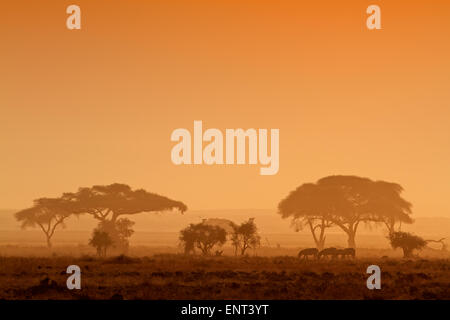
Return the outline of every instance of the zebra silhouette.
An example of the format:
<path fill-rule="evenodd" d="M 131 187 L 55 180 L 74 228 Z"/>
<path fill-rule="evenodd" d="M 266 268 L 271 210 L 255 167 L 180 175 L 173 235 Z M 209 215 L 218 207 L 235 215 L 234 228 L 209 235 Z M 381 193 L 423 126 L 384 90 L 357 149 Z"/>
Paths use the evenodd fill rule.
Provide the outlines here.
<path fill-rule="evenodd" d="M 308 260 L 308 256 L 312 256 L 313 258 L 317 259 L 319 251 L 315 248 L 306 248 L 308 249 L 304 249 L 299 252 L 298 255 L 299 258 L 304 260 Z"/>
<path fill-rule="evenodd" d="M 338 258 L 339 254 L 339 250 L 338 249 L 334 247 L 330 247 L 330 248 L 323 249 L 323 250 L 319 252 L 318 257 L 318 259 L 321 259 L 323 257 L 327 258 L 334 259 Z"/>

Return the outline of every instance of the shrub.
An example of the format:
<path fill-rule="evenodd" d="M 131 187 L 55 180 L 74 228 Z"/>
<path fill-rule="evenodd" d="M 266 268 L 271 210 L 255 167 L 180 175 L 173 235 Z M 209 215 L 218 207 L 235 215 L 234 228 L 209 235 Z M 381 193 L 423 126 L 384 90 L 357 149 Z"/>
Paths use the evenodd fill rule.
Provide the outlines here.
<path fill-rule="evenodd" d="M 393 249 L 399 248 L 403 249 L 404 258 L 408 258 L 412 257 L 414 250 L 419 250 L 426 246 L 426 241 L 420 237 L 406 232 L 392 232 L 388 238 Z"/>

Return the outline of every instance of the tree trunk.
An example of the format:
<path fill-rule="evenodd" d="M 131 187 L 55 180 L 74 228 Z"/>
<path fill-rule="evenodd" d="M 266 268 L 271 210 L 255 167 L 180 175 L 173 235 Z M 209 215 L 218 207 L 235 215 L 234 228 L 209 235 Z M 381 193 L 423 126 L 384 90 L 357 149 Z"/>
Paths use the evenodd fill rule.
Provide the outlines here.
<path fill-rule="evenodd" d="M 323 238 L 321 239 L 316 242 L 316 246 L 319 251 L 323 250 L 325 245 L 325 238 Z"/>
<path fill-rule="evenodd" d="M 388 221 L 390 222 L 385 222 L 385 224 L 388 230 L 388 234 L 391 235 L 395 232 L 395 221 Z"/>
<path fill-rule="evenodd" d="M 401 248 L 403 249 L 404 257 L 405 258 L 411 258 L 412 256 L 412 250 L 408 248 L 404 247 L 405 248 Z"/>
<path fill-rule="evenodd" d="M 51 237 L 47 236 L 46 238 L 47 242 L 47 246 L 50 250 L 52 248 Z"/>
<path fill-rule="evenodd" d="M 356 249 L 356 245 L 355 240 L 356 232 L 352 231 L 354 230 L 349 230 L 348 234 L 347 232 L 348 238 L 348 247 L 351 248 Z"/>
<path fill-rule="evenodd" d="M 320 233 L 317 237 L 315 230 L 315 229 L 311 221 L 308 221 L 308 224 L 313 237 L 315 243 L 318 250 L 320 251 L 324 248 L 325 240 L 324 231 L 325 233 L 325 222 L 323 219 L 320 228 Z"/>

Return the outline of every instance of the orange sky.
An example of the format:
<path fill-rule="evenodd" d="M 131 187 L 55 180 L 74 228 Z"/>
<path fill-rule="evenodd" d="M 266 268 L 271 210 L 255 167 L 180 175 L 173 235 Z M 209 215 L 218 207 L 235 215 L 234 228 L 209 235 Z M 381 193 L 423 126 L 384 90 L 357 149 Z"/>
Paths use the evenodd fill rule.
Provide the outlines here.
<path fill-rule="evenodd" d="M 401 183 L 406 190 L 405 197 L 413 203 L 416 216 L 450 216 L 449 188 L 450 174 L 450 4 L 449 0 L 425 1 L 313 1 L 303 4 L 299 1 L 259 1 L 241 0 L 199 1 L 51 0 L 33 1 L 17 0 L 2 4 L 0 11 L 0 208 L 20 208 L 30 205 L 34 197 L 53 196 L 85 186 L 120 182 L 182 200 L 192 209 L 225 208 L 275 208 L 280 199 L 297 186 L 331 174 L 352 174 Z M 280 170 L 276 176 L 259 176 L 259 166 L 174 166 L 170 158 L 170 133 L 181 126 L 192 131 L 193 120 L 202 120 L 205 128 L 280 128 Z M 370 31 L 365 28 L 366 7 L 377 3 L 381 8 L 383 30 Z M 82 31 L 66 30 L 66 6 L 76 3 L 82 8 Z"/>

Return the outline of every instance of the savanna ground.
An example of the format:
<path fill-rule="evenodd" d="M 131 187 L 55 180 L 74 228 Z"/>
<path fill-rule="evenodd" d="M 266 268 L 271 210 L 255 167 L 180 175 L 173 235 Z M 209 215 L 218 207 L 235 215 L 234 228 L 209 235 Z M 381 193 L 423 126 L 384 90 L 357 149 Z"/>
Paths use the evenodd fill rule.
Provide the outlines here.
<path fill-rule="evenodd" d="M 450 299 L 450 260 L 447 255 L 440 258 L 430 257 L 405 260 L 400 258 L 399 252 L 383 255 L 382 251 L 360 250 L 357 260 L 313 261 L 301 261 L 294 256 L 295 250 L 289 251 L 290 255 L 237 257 L 230 256 L 216 257 L 187 256 L 180 254 L 154 254 L 150 256 L 118 256 L 101 259 L 91 255 L 67 256 L 68 252 L 63 250 L 52 256 L 22 256 L 6 255 L 4 247 L 0 252 L 0 299 L 290 299 Z M 82 290 L 68 290 L 66 286 L 66 267 L 74 264 L 80 266 L 82 273 Z M 380 266 L 382 272 L 381 279 L 381 290 L 368 290 L 366 286 L 367 275 L 366 268 L 373 264 Z"/>

